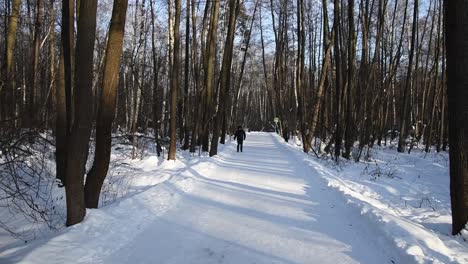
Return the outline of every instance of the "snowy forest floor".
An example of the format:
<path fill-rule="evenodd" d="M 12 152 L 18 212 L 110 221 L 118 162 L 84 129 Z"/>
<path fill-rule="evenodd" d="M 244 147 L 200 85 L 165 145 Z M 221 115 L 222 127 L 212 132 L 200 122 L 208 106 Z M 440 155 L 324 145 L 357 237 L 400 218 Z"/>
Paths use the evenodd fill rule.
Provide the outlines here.
<path fill-rule="evenodd" d="M 229 264 L 268 263 L 306 264 L 313 263 L 468 263 L 468 234 L 454 237 L 450 235 L 450 204 L 447 154 L 424 154 L 415 150 L 411 155 L 398 153 L 389 147 L 371 149 L 370 158 L 365 162 L 341 161 L 340 166 L 325 158 L 320 160 L 302 152 L 295 142 L 285 143 L 277 135 L 269 133 L 248 133 L 243 152 L 237 154 L 235 143 L 229 143 L 219 151 L 219 155 L 212 158 L 180 154 L 177 161 L 163 161 L 151 155 L 139 161 L 121 160 L 126 166 L 118 179 L 127 178 L 129 192 L 99 209 L 89 210 L 84 222 L 69 228 L 62 228 L 27 243 L 0 237 L 0 263 L 189 263 L 198 264 L 225 263 Z"/>

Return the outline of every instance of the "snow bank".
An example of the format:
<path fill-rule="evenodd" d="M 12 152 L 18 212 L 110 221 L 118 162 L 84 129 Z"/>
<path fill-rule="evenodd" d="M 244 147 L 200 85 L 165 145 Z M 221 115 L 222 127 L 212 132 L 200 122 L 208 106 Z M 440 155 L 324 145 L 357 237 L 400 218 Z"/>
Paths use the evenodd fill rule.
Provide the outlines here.
<path fill-rule="evenodd" d="M 372 228 L 377 229 L 377 233 L 391 240 L 402 256 L 410 257 L 409 261 L 419 263 L 468 263 L 468 256 L 467 229 L 460 236 L 451 236 L 451 222 L 448 153 L 427 153 L 414 149 L 412 154 L 398 153 L 393 147 L 375 147 L 370 150 L 370 160 L 358 163 L 341 159 L 339 165 L 328 159 L 318 160 L 313 156 L 302 153 L 301 145 L 296 143 L 284 144 L 287 148 L 293 149 L 295 158 L 307 165 L 327 181 L 328 185 L 342 193 L 349 204 L 357 209 Z M 279 135 L 276 140 L 283 142 Z"/>
<path fill-rule="evenodd" d="M 0 263 L 47 263 L 51 258 L 56 263 L 91 263 L 102 262 L 101 257 L 110 255 L 129 245 L 134 237 L 144 231 L 146 227 L 171 208 L 177 205 L 181 195 L 175 189 L 190 193 L 193 185 L 186 164 L 200 158 L 189 158 L 190 153 L 179 153 L 176 161 L 168 161 L 163 157 L 157 157 L 154 152 L 142 159 L 132 159 L 128 157 L 130 146 L 117 144 L 113 149 L 109 174 L 102 189 L 99 209 L 88 209 L 84 221 L 71 227 L 43 232 L 33 240 L 15 240 L 5 234 L 0 237 Z M 63 187 L 57 190 L 52 193 L 63 192 Z M 60 252 L 67 252 L 67 254 L 60 254 Z"/>

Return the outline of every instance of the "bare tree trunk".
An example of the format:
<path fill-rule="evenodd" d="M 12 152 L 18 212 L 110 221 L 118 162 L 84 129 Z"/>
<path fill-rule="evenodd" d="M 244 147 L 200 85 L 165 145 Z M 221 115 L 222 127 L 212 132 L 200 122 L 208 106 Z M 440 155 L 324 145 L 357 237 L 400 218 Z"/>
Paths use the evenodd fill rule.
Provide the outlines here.
<path fill-rule="evenodd" d="M 354 72 L 355 50 L 355 40 L 354 17 L 354 0 L 348 0 L 348 35 L 349 33 L 348 42 L 348 71 L 347 82 L 348 82 L 346 95 L 347 97 L 346 121 L 345 142 L 345 151 L 342 156 L 347 159 L 350 159 L 351 155 L 351 149 L 354 143 L 354 134 L 355 128 L 354 124 L 353 115 L 354 104 L 352 95 L 354 91 Z"/>
<path fill-rule="evenodd" d="M 219 10 L 220 2 L 216 0 L 212 7 L 210 19 L 210 29 L 208 35 L 207 46 L 205 56 L 205 88 L 206 92 L 205 105 L 205 112 L 204 114 L 202 139 L 203 151 L 208 151 L 209 147 L 209 134 L 208 127 L 211 120 L 214 109 L 213 104 L 213 88 L 215 57 L 215 50 L 217 38 L 217 34 L 219 15 Z"/>
<path fill-rule="evenodd" d="M 58 77 L 55 86 L 56 108 L 56 126 L 55 130 L 56 138 L 56 150 L 55 154 L 56 162 L 56 177 L 60 182 L 63 187 L 65 184 L 66 167 L 67 157 L 67 138 L 68 134 L 67 123 L 67 108 L 66 104 L 65 83 L 64 60 L 64 56 L 63 49 L 62 47 L 60 54 L 58 72 Z"/>
<path fill-rule="evenodd" d="M 403 105 L 401 114 L 400 133 L 397 151 L 400 152 L 404 152 L 406 145 L 405 141 L 407 136 L 407 123 L 409 108 L 409 101 L 410 93 L 412 82 L 412 73 L 415 44 L 416 33 L 418 14 L 418 0 L 415 0 L 414 3 L 413 19 L 412 34 L 410 48 L 409 59 L 406 80 L 406 84 L 404 90 L 403 101 Z"/>
<path fill-rule="evenodd" d="M 97 1 L 91 0 L 80 0 L 80 15 L 78 20 L 78 24 L 75 67 L 75 117 L 69 138 L 67 154 L 66 185 L 67 215 L 67 226 L 73 225 L 82 221 L 86 213 L 83 186 L 83 179 L 85 172 L 85 166 L 88 155 L 89 141 L 92 127 L 93 105 L 92 79 L 93 71 L 93 56 L 96 27 L 96 15 Z"/>
<path fill-rule="evenodd" d="M 231 70 L 232 60 L 233 46 L 234 36 L 236 25 L 237 12 L 239 4 L 239 0 L 230 0 L 229 5 L 230 10 L 229 15 L 229 20 L 228 31 L 226 39 L 221 72 L 220 81 L 220 91 L 219 100 L 218 111 L 215 118 L 213 131 L 213 135 L 211 143 L 210 156 L 213 156 L 217 154 L 218 141 L 219 137 L 220 128 L 222 125 L 223 120 L 225 116 L 227 97 L 229 93 L 229 88 L 231 80 Z"/>
<path fill-rule="evenodd" d="M 441 149 L 446 152 L 446 141 L 447 143 L 446 136 L 447 126 L 446 122 L 447 112 L 446 114 L 447 102 L 447 94 L 444 88 L 443 90 L 442 88 L 440 102 L 441 107 L 440 120 L 439 133 L 439 137 L 437 147 L 437 151 L 438 153 Z M 446 83 L 446 59 L 447 53 L 446 49 L 447 45 L 446 44 L 441 46 L 446 47 L 441 51 L 443 52 L 442 57 L 442 84 Z"/>
<path fill-rule="evenodd" d="M 66 181 L 68 153 L 67 144 L 73 120 L 72 94 L 73 72 L 74 67 L 72 63 L 73 62 L 74 38 L 74 0 L 62 0 L 62 27 L 61 36 L 62 44 L 59 65 L 59 75 L 56 87 L 57 118 L 56 123 L 56 178 L 59 179 L 62 185 L 66 187 Z"/>
<path fill-rule="evenodd" d="M 111 152 L 111 144 L 112 124 L 114 120 L 118 85 L 120 65 L 124 34 L 125 22 L 128 0 L 114 0 L 111 22 L 110 23 L 104 66 L 102 89 L 96 123 L 96 147 L 93 165 L 86 179 L 86 183 L 84 188 L 86 208 L 97 208 L 98 206 L 101 188 L 108 171 Z"/>
<path fill-rule="evenodd" d="M 46 110 L 44 111 L 45 127 L 48 129 L 53 129 L 49 123 L 52 120 L 54 120 L 53 115 L 55 108 L 56 103 L 55 102 L 55 94 L 56 85 L 55 87 L 56 77 L 56 67 L 57 67 L 56 63 L 55 42 L 56 38 L 55 37 L 55 15 L 54 4 L 55 0 L 50 0 L 50 18 L 49 35 L 50 33 L 49 42 L 49 54 L 50 58 L 49 63 L 49 89 L 46 96 L 44 104 L 46 106 Z"/>
<path fill-rule="evenodd" d="M 292 89 L 281 92 L 290 85 L 286 85 L 287 80 L 288 58 L 287 53 L 288 42 L 287 32 L 288 16 L 287 7 L 288 1 L 280 1 L 280 10 L 278 24 L 276 27 L 275 18 L 274 5 L 273 0 L 270 0 L 270 4 L 272 21 L 272 26 L 275 38 L 275 56 L 273 76 L 273 84 L 276 97 L 276 103 L 279 117 L 281 124 L 282 136 L 287 143 L 289 139 L 289 120 L 291 116 L 290 105 L 292 100 L 286 101 L 293 98 L 292 94 L 288 94 Z"/>
<path fill-rule="evenodd" d="M 331 52 L 333 44 L 333 40 L 335 32 L 336 31 L 332 29 L 331 38 L 329 37 L 328 14 L 326 0 L 322 0 L 323 16 L 323 37 L 324 55 L 317 91 L 317 95 L 316 99 L 315 106 L 312 113 L 312 120 L 310 130 L 313 135 L 318 135 L 318 131 L 317 126 L 319 122 L 319 115 L 322 110 L 323 113 L 322 106 L 324 103 L 324 91 L 325 85 L 327 78 L 327 73 L 328 73 L 331 61 Z"/>
<path fill-rule="evenodd" d="M 247 38 L 245 42 L 245 48 L 241 64 L 241 66 L 236 88 L 235 89 L 235 96 L 231 100 L 231 111 L 230 117 L 231 132 L 233 129 L 232 125 L 233 125 L 236 116 L 239 93 L 243 84 L 243 80 L 247 58 L 248 53 L 250 45 L 251 35 L 259 2 L 259 0 L 256 0 L 249 31 Z M 265 61 L 265 53 L 264 48 L 263 31 L 261 21 L 261 17 L 259 18 L 261 35 L 262 49 L 262 54 L 263 70 L 265 78 L 265 85 L 266 89 L 269 89 L 267 82 L 267 77 Z M 223 137 L 225 137 L 226 132 L 226 128 L 223 127 L 222 137 L 221 141 L 224 142 Z"/>
<path fill-rule="evenodd" d="M 341 56 L 340 45 L 340 6 L 339 0 L 334 0 L 334 27 L 335 33 L 334 48 L 336 80 L 335 81 L 335 127 L 335 158 L 337 162 L 341 153 L 342 135 L 341 112 L 341 106 L 342 104 L 341 99 L 341 95 L 343 87 L 342 74 Z"/>
<path fill-rule="evenodd" d="M 265 52 L 265 45 L 263 29 L 262 20 L 262 12 L 261 14 L 262 8 L 260 4 L 260 32 L 261 36 L 262 58 L 262 65 L 266 90 L 267 96 L 269 97 L 268 99 L 272 109 L 272 113 L 275 118 L 277 117 L 277 111 L 275 103 L 276 102 L 275 97 L 275 92 L 272 86 L 272 85 L 269 84 L 268 79 L 267 66 Z M 241 68 L 241 78 L 243 75 L 243 70 L 245 67 L 245 65 L 247 53 L 245 53 L 244 52 L 244 56 Z M 250 43 L 251 33 L 254 20 L 253 16 L 249 35 L 248 40 L 248 44 Z M 241 85 L 241 81 L 240 79 L 239 84 L 237 91 L 241 89 L 240 83 Z M 279 127 L 276 127 L 277 133 L 281 133 L 278 128 Z M 235 99 L 237 102 L 237 97 Z M 255 11 L 254 14 L 255 16 Z M 249 44 L 247 47 L 248 48 Z"/>
<path fill-rule="evenodd" d="M 181 13 L 181 0 L 175 0 L 175 11 L 174 32 L 173 30 L 174 40 L 173 60 L 172 64 L 171 85 L 171 97 L 170 120 L 170 143 L 168 155 L 168 160 L 175 160 L 176 152 L 177 135 L 176 131 L 177 123 L 177 101 L 179 86 L 179 50 L 180 42 L 179 29 Z"/>
<path fill-rule="evenodd" d="M 189 71 L 190 63 L 190 44 L 189 46 L 190 40 L 190 11 L 191 7 L 190 2 L 192 0 L 187 0 L 186 3 L 187 6 L 186 13 L 185 48 L 185 53 L 184 82 L 184 93 L 183 104 L 184 120 L 183 124 L 184 138 L 184 144 L 182 147 L 183 151 L 189 148 L 190 133 L 190 127 L 189 125 L 190 121 L 189 98 L 189 92 L 190 78 L 189 74 L 190 70 Z"/>
<path fill-rule="evenodd" d="M 161 67 L 162 61 L 160 58 L 157 58 L 155 40 L 155 22 L 154 13 L 153 2 L 154 1 L 150 0 L 151 24 L 152 31 L 151 32 L 152 59 L 153 65 L 153 98 L 152 96 L 153 102 L 152 108 L 153 116 L 153 125 L 156 147 L 156 151 L 159 158 L 162 149 L 161 147 L 159 137 L 161 124 L 160 119 L 160 111 L 157 109 L 160 108 L 159 104 L 160 98 L 158 97 L 159 93 L 158 87 L 159 81 L 159 71 Z"/>
<path fill-rule="evenodd" d="M 356 101 L 356 106 L 357 112 L 364 113 L 363 116 L 366 116 L 368 118 L 361 118 L 359 122 L 360 129 L 359 146 L 359 150 L 362 154 L 363 147 L 368 143 L 369 139 L 369 125 L 371 118 L 367 116 L 369 112 L 368 110 L 369 100 L 370 96 L 366 94 L 369 86 L 369 81 L 370 77 L 369 74 L 369 70 L 368 53 L 369 45 L 368 41 L 370 33 L 369 25 L 370 23 L 369 13 L 369 0 L 361 0 L 361 25 L 362 29 L 361 46 L 361 60 L 360 64 L 358 84 L 356 87 L 357 93 L 357 97 L 362 99 Z M 358 161 L 361 154 L 355 160 Z M 395 8 L 396 10 L 396 3 Z"/>
<path fill-rule="evenodd" d="M 195 97 L 197 102 L 200 102 L 201 98 L 202 98 L 201 91 L 199 91 L 200 83 L 200 78 L 198 61 L 198 48 L 197 37 L 195 4 L 195 0 L 191 0 L 192 2 L 191 16 L 192 22 L 192 48 L 193 52 L 192 57 L 193 57 L 192 61 L 194 74 Z M 203 104 L 197 103 L 194 108 L 194 118 L 191 129 L 192 131 L 192 135 L 190 145 L 190 152 L 193 153 L 195 152 L 195 148 L 197 144 L 199 128 L 202 121 L 202 115 L 201 111 L 203 108 Z M 207 13 L 207 7 L 205 11 Z"/>
<path fill-rule="evenodd" d="M 310 142 L 309 135 L 306 130 L 305 117 L 305 103 L 304 80 L 305 42 L 305 24 L 304 5 L 303 0 L 297 0 L 297 27 L 298 45 L 296 67 L 296 85 L 298 100 L 298 119 L 300 127 L 300 131 L 302 139 L 303 150 L 307 154 L 310 150 Z"/>
<path fill-rule="evenodd" d="M 435 119 L 437 102 L 439 97 L 443 96 L 444 85 L 439 85 L 439 67 L 441 43 L 442 33 L 441 35 L 442 29 L 442 14 L 438 14 L 437 28 L 436 30 L 437 32 L 435 48 L 435 56 L 433 64 L 434 71 L 433 74 L 434 79 L 433 84 L 433 98 L 431 102 L 431 108 L 428 125 L 426 136 L 426 144 L 425 151 L 429 152 L 431 147 L 433 144 L 433 137 L 435 129 L 434 123 Z M 434 9 L 434 16 L 435 18 L 437 7 L 437 3 L 435 3 L 436 7 Z M 426 99 L 429 100 L 430 96 Z M 433 24 L 431 31 L 434 26 Z"/>
<path fill-rule="evenodd" d="M 28 110 L 25 114 L 26 125 L 30 127 L 35 127 L 39 117 L 35 115 L 36 105 L 38 100 L 39 90 L 39 75 L 38 71 L 39 63 L 39 54 L 41 25 L 42 9 L 42 0 L 37 0 L 36 11 L 36 16 L 35 21 L 33 41 L 32 48 L 32 65 L 30 78 L 32 83 L 28 87 L 29 91 L 27 93 L 27 106 L 24 108 Z"/>
<path fill-rule="evenodd" d="M 468 104 L 468 89 L 465 87 L 468 82 L 468 43 L 466 38 L 460 36 L 468 36 L 468 27 L 465 26 L 468 22 L 468 2 L 461 0 L 448 0 L 443 2 L 445 6 L 447 58 L 447 84 L 449 123 L 450 156 L 450 183 L 452 218 L 452 234 L 456 235 L 464 228 L 468 221 Z"/>
<path fill-rule="evenodd" d="M 22 0 L 13 0 L 11 8 L 12 8 L 8 21 L 7 35 L 6 44 L 6 88 L 4 100 L 2 103 L 3 107 L 3 119 L 6 121 L 12 121 L 15 117 L 15 92 L 14 57 L 14 51 L 16 39 L 16 35 L 18 24 L 18 19 L 21 1 Z M 0 96 L 4 97 L 3 96 L 3 92 Z"/>

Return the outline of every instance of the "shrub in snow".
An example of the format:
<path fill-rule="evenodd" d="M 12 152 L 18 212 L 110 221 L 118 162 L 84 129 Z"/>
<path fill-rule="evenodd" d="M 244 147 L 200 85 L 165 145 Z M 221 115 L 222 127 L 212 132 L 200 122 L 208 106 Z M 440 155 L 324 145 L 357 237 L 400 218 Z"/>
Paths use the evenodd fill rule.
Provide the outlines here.
<path fill-rule="evenodd" d="M 65 214 L 65 196 L 63 188 L 58 188 L 55 178 L 55 162 L 53 142 L 49 141 L 52 137 L 47 133 L 40 133 L 36 131 L 14 130 L 4 130 L 1 137 L 0 146 L 2 153 L 0 157 L 0 227 L 16 237 L 27 239 L 36 236 L 36 233 L 46 227 L 53 229 L 63 226 Z"/>

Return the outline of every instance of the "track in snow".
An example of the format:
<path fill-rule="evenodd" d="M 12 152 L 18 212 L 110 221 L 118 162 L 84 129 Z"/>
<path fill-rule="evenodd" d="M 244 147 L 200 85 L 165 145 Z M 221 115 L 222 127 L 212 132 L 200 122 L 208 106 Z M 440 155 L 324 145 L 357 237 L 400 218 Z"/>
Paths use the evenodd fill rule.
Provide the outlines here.
<path fill-rule="evenodd" d="M 264 263 L 308 264 L 313 263 L 398 263 L 389 244 L 375 236 L 374 232 L 361 220 L 359 212 L 349 206 L 341 195 L 327 186 L 312 169 L 295 160 L 290 148 L 285 147 L 274 134 L 262 133 L 248 133 L 243 153 L 235 153 L 235 146 L 231 145 L 213 159 L 196 163 L 179 172 L 186 183 L 181 185 L 180 180 L 170 180 L 161 187 L 156 187 L 104 209 L 105 214 L 95 210 L 87 223 L 70 232 L 86 241 L 86 233 L 101 232 L 95 239 L 67 248 L 60 247 L 62 240 L 70 241 L 76 239 L 71 235 L 67 238 L 54 238 L 24 259 L 32 261 L 46 257 L 45 263 L 68 261 L 102 263 L 208 264 L 215 263 L 237 264 Z M 104 218 L 96 221 L 96 231 L 87 230 L 86 224 L 99 217 Z M 134 223 L 138 228 L 129 227 L 122 224 L 127 214 L 130 227 Z M 54 249 L 53 244 L 61 257 L 54 258 Z M 153 208 L 157 202 L 160 209 Z M 106 221 L 110 227 L 105 227 Z"/>
<path fill-rule="evenodd" d="M 108 259 L 109 263 L 121 262 L 144 263 L 191 263 L 195 264 L 222 263 L 244 264 L 251 263 L 390 263 L 390 257 L 377 246 L 370 233 L 366 233 L 366 226 L 359 222 L 359 215 L 350 208 L 339 195 L 329 188 L 312 173 L 310 169 L 290 158 L 289 150 L 279 143 L 274 135 L 261 133 L 250 133 L 245 141 L 244 152 L 236 153 L 233 147 L 216 157 L 209 167 L 202 163 L 189 169 L 194 177 L 194 187 L 190 193 L 182 194 L 182 198 L 176 208 L 169 210 L 137 237 L 134 244 Z"/>

